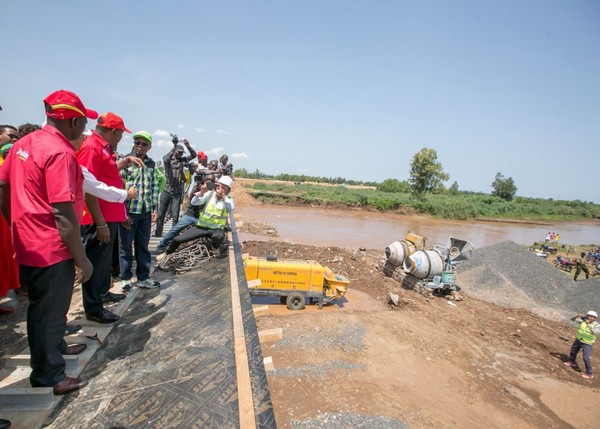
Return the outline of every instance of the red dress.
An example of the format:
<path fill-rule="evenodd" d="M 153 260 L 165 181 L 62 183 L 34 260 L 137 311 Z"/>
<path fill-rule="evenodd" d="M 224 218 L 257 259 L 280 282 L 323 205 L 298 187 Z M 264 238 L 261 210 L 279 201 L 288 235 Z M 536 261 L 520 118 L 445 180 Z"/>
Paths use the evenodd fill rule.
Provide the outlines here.
<path fill-rule="evenodd" d="M 18 265 L 15 261 L 14 256 L 14 250 L 11 235 L 11 231 L 4 217 L 0 216 L 0 298 L 8 295 L 9 289 L 17 289 L 20 287 L 19 278 L 19 272 Z"/>

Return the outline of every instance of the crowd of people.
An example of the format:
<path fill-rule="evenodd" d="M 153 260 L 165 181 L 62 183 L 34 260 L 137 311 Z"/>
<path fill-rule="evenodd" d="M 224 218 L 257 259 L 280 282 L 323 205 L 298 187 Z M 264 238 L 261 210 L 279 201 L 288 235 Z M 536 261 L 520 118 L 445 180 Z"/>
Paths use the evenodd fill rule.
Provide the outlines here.
<path fill-rule="evenodd" d="M 28 296 L 27 334 L 31 355 L 30 383 L 34 387 L 52 387 L 55 394 L 62 395 L 85 387 L 87 380 L 66 376 L 64 355 L 80 354 L 86 348 L 85 344 L 67 345 L 63 337 L 71 330 L 66 323 L 74 285 L 81 283 L 83 304 L 86 319 L 102 324 L 115 323 L 120 317 L 104 307 L 106 303 L 122 300 L 133 287 L 156 289 L 161 285 L 151 277 L 152 257 L 149 247 L 152 224 L 156 223 L 155 235 L 162 238 L 156 252 L 173 251 L 183 242 L 206 236 L 218 257 L 228 257 L 225 235 L 234 202 L 229 194 L 233 185 L 232 168 L 226 155 L 210 163 L 205 152 L 196 152 L 185 138 L 182 145 L 176 136 L 172 136 L 173 148 L 163 157 L 164 173 L 148 155 L 153 143 L 152 134 L 143 130 L 133 133 L 133 147 L 127 155 L 118 155 L 117 148 L 124 134 L 130 132 L 121 116 L 111 112 L 102 114 L 87 108 L 75 93 L 60 89 L 47 96 L 43 102 L 46 118 L 44 127 L 26 123 L 20 127 L 0 124 L 0 206 L 4 219 L 0 219 L 0 299 L 14 289 Z M 111 293 L 115 268 L 120 278 L 122 293 Z M 172 218 L 173 227 L 162 237 L 167 214 Z M 93 130 L 85 131 L 89 120 L 98 120 Z M 0 313 L 11 313 L 13 308 L 0 305 Z M 179 219 L 182 203 L 185 214 Z"/>
<path fill-rule="evenodd" d="M 560 239 L 560 234 L 553 232 L 548 232 L 548 233 L 545 238 L 545 243 L 558 244 Z"/>

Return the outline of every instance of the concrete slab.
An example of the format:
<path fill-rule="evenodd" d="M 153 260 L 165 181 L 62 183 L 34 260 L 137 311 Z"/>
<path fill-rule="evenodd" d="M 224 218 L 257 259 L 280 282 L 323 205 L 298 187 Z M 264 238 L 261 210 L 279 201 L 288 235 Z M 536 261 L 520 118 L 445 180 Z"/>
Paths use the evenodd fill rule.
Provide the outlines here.
<path fill-rule="evenodd" d="M 10 388 L 0 389 L 0 405 L 3 410 L 49 410 L 54 404 L 54 398 L 53 389 L 49 387 L 36 388 L 26 387 L 24 388 Z"/>
<path fill-rule="evenodd" d="M 0 411 L 0 417 L 12 419 L 14 429 L 39 427 L 60 428 L 141 427 L 214 428 L 276 428 L 252 306 L 246 284 L 234 224 L 233 249 L 228 259 L 208 261 L 197 270 L 176 276 L 169 273 L 156 273 L 155 277 L 161 282 L 161 290 L 134 289 L 125 300 L 113 307 L 122 309 L 121 319 L 114 325 L 100 325 L 80 318 L 71 322 L 84 325 L 83 332 L 76 337 L 67 337 L 69 343 L 85 342 L 91 352 L 88 363 L 78 375 L 91 383 L 80 391 L 54 399 L 59 401 L 50 414 Z M 21 387 L 29 373 L 29 368 L 18 375 L 12 374 L 5 379 L 17 380 L 9 387 Z M 241 355 L 247 369 L 247 382 L 240 378 L 239 363 Z M 234 335 L 234 320 L 241 321 L 241 333 Z M 236 298 L 239 315 L 233 314 L 232 302 Z M 97 335 L 102 344 L 96 341 L 85 337 Z M 249 385 L 249 397 L 244 392 L 244 385 Z M 235 352 L 243 348 L 243 355 Z"/>

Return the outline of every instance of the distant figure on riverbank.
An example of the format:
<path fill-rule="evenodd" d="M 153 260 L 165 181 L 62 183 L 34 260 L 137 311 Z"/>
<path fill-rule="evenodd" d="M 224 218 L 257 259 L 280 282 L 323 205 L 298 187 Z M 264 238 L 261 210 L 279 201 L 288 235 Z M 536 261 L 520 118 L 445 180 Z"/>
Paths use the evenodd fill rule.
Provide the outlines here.
<path fill-rule="evenodd" d="M 574 261 L 576 264 L 576 271 L 574 277 L 574 281 L 577 281 L 577 278 L 581 272 L 583 270 L 586 276 L 586 279 L 589 279 L 590 274 L 585 259 L 586 254 L 585 253 L 581 253 L 579 258 L 575 258 Z"/>
<path fill-rule="evenodd" d="M 551 232 L 548 232 L 548 233 L 545 238 L 545 243 L 549 243 L 551 240 Z"/>

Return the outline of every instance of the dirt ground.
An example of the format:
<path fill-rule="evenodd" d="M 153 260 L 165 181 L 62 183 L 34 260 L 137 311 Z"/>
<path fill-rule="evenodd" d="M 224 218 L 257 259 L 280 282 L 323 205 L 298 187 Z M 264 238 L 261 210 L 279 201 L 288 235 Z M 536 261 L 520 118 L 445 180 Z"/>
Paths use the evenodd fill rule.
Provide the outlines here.
<path fill-rule="evenodd" d="M 303 311 L 290 311 L 276 299 L 253 298 L 255 306 L 269 304 L 269 312 L 256 317 L 259 331 L 276 328 L 283 328 L 282 340 L 262 343 L 263 356 L 272 358 L 274 369 L 268 372 L 268 380 L 278 427 L 283 428 L 550 428 L 595 428 L 600 417 L 600 372 L 596 368 L 596 379 L 586 380 L 579 376 L 584 363 L 578 358 L 579 368 L 567 368 L 562 364 L 574 338 L 575 326 L 558 321 L 543 319 L 525 310 L 504 308 L 469 296 L 468 291 L 461 291 L 463 302 L 429 297 L 401 288 L 399 283 L 383 274 L 378 268 L 384 249 L 344 249 L 332 247 L 315 247 L 269 240 L 277 233 L 269 225 L 243 218 L 240 229 L 263 235 L 265 240 L 243 242 L 242 251 L 254 256 L 265 256 L 269 250 L 281 258 L 308 259 L 317 261 L 350 279 L 350 286 L 346 297 L 320 310 L 316 305 L 308 305 Z M 234 188 L 236 207 L 258 204 L 240 185 Z M 392 309 L 387 302 L 389 292 L 398 293 L 401 306 Z M 23 331 L 25 323 L 3 326 L 4 334 Z M 597 368 L 600 364 L 600 347 L 596 346 L 592 356 Z M 0 344 L 0 349 L 6 354 L 10 344 Z M 387 420 L 367 420 L 368 417 L 387 417 Z M 344 420 L 339 415 L 353 417 Z"/>
<path fill-rule="evenodd" d="M 275 369 L 267 373 L 278 426 L 284 428 L 300 427 L 301 422 L 311 420 L 312 427 L 360 427 L 352 424 L 333 424 L 331 416 L 337 413 L 364 416 L 386 416 L 397 424 L 359 426 L 366 427 L 457 428 L 596 428 L 600 413 L 600 378 L 585 380 L 579 376 L 584 362 L 578 357 L 579 369 L 568 368 L 563 365 L 575 335 L 575 325 L 541 318 L 525 310 L 504 308 L 469 296 L 467 291 L 462 291 L 463 302 L 429 297 L 401 288 L 399 283 L 378 270 L 379 262 L 383 257 L 383 250 L 324 248 L 272 241 L 265 235 L 265 241 L 243 242 L 242 250 L 253 256 L 264 256 L 269 252 L 277 252 L 279 258 L 316 260 L 351 280 L 347 297 L 321 310 L 312 304 L 302 311 L 290 311 L 276 299 L 254 298 L 256 305 L 269 304 L 269 312 L 257 318 L 258 331 L 282 327 L 284 336 L 280 341 L 262 344 L 264 356 L 272 358 Z M 399 293 L 401 305 L 393 309 L 386 303 L 389 292 Z M 600 362 L 599 350 L 597 346 L 592 355 L 595 362 Z M 250 220 L 244 220 L 243 229 L 254 223 Z"/>

